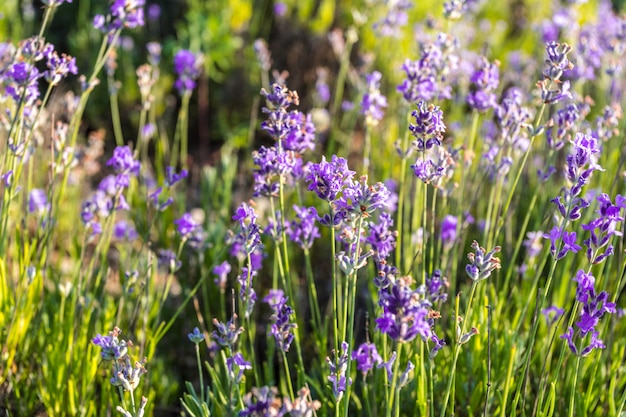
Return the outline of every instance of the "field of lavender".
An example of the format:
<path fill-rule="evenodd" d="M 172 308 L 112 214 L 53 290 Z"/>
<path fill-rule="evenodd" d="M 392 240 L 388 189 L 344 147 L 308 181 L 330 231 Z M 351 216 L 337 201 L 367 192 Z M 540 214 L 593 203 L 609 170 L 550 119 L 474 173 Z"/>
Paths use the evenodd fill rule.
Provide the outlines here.
<path fill-rule="evenodd" d="M 242 0 L 4 0 L 0 8 L 0 416 L 289 416 L 296 417 L 501 416 L 626 416 L 625 272 L 626 148 L 621 104 L 625 101 L 626 23 L 622 2 L 603 0 L 302 1 Z"/>

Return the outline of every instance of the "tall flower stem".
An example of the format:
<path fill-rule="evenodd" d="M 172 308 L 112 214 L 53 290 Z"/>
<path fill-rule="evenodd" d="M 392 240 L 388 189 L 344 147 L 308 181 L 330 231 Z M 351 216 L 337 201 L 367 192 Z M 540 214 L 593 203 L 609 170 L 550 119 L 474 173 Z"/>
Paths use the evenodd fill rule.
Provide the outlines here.
<path fill-rule="evenodd" d="M 463 318 L 463 320 L 460 326 L 460 332 L 458 332 L 455 345 L 452 362 L 450 366 L 450 374 L 447 385 L 446 391 L 445 391 L 443 404 L 441 410 L 440 417 L 445 417 L 447 408 L 455 377 L 456 367 L 461 348 L 460 338 L 465 332 L 465 327 L 468 320 L 468 316 L 473 300 L 475 294 L 478 281 L 473 281 L 470 292 L 469 300 Z M 459 300 L 457 295 L 456 321 L 458 324 L 458 304 Z"/>
<path fill-rule="evenodd" d="M 402 154 L 401 158 L 400 177 L 398 188 L 398 203 L 396 225 L 398 235 L 397 236 L 397 244 L 395 256 L 395 264 L 398 268 L 402 267 L 401 262 L 403 254 L 405 234 L 404 215 L 405 210 L 404 205 L 406 193 L 406 174 L 408 159 L 406 155 L 408 146 L 409 130 L 405 128 L 405 133 L 402 139 L 401 150 Z M 410 111 L 407 117 L 407 119 L 410 119 Z"/>
<path fill-rule="evenodd" d="M 576 389 L 576 388 L 578 380 L 578 373 L 579 375 L 581 357 L 579 354 L 577 357 L 575 370 L 574 377 L 572 384 L 569 405 L 569 417 L 574 417 Z"/>
<path fill-rule="evenodd" d="M 187 162 L 188 150 L 188 112 L 190 100 L 193 91 L 185 91 L 182 98 L 181 108 L 179 112 L 177 123 L 175 131 L 174 142 L 172 146 L 172 154 L 170 160 L 170 165 L 174 167 L 178 165 L 179 151 L 180 153 L 180 160 L 182 168 L 187 168 L 188 160 Z"/>
<path fill-rule="evenodd" d="M 394 403 L 394 398 L 396 398 L 396 393 L 399 370 L 399 366 L 401 359 L 402 347 L 402 343 L 397 343 L 397 354 L 394 366 L 391 384 L 389 390 L 389 402 L 387 408 L 386 417 L 391 417 L 394 406 L 397 409 L 396 416 L 399 411 L 400 404 L 398 397 L 395 406 Z"/>
<path fill-rule="evenodd" d="M 347 325 L 348 331 L 348 336 L 347 340 L 348 344 L 347 357 L 351 358 L 352 354 L 354 327 L 355 304 L 356 296 L 356 286 L 358 274 L 358 269 L 355 269 L 348 277 L 349 285 L 346 296 L 349 304 L 348 315 L 348 319 L 347 323 L 344 323 L 344 330 Z M 353 255 L 353 265 L 357 265 L 359 257 L 361 238 L 361 233 L 363 225 L 363 215 L 359 216 L 356 234 L 357 240 L 354 254 Z M 348 417 L 349 406 L 351 390 L 351 384 L 348 383 L 346 389 L 345 417 Z M 350 379 L 352 365 L 352 361 L 348 360 L 346 375 L 346 378 Z"/>

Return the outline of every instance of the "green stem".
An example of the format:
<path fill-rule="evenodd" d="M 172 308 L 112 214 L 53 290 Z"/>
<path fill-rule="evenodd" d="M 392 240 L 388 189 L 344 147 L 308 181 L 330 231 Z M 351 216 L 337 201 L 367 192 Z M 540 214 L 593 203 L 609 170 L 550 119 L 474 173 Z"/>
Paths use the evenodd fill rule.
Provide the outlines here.
<path fill-rule="evenodd" d="M 396 397 L 396 387 L 398 379 L 399 369 L 400 360 L 401 360 L 402 343 L 398 343 L 397 348 L 397 355 L 395 360 L 392 378 L 391 385 L 389 391 L 389 404 L 387 408 L 386 416 L 391 417 L 394 406 L 394 398 Z M 400 405 L 398 401 L 395 407 L 399 409 Z"/>
<path fill-rule="evenodd" d="M 447 385 L 446 392 L 445 390 L 443 405 L 441 409 L 440 417 L 445 417 L 448 404 L 454 381 L 457 363 L 461 348 L 461 344 L 459 339 L 465 332 L 465 327 L 468 320 L 468 316 L 475 293 L 478 281 L 473 281 L 472 286 L 470 291 L 470 295 L 461 326 L 460 325 L 461 330 L 457 336 L 452 363 L 450 367 L 450 374 Z"/>

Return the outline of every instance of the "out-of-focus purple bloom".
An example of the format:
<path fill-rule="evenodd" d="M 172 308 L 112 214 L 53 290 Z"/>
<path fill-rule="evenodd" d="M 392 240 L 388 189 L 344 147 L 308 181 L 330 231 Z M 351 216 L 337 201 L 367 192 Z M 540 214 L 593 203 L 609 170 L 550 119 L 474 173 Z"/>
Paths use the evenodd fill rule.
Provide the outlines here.
<path fill-rule="evenodd" d="M 548 79 L 552 81 L 559 81 L 565 72 L 573 69 L 574 65 L 569 60 L 567 56 L 572 50 L 572 46 L 565 43 L 560 44 L 556 42 L 548 42 L 546 45 L 547 58 L 545 62 L 546 66 L 542 74 Z"/>
<path fill-rule="evenodd" d="M 288 8 L 286 4 L 282 2 L 276 2 L 273 9 L 274 13 L 277 17 L 283 17 L 287 14 Z"/>
<path fill-rule="evenodd" d="M 548 144 L 552 149 L 559 150 L 564 146 L 566 140 L 570 140 L 571 133 L 574 127 L 576 127 L 576 122 L 581 119 L 581 104 L 570 103 L 563 108 L 558 110 L 554 118 L 553 119 L 555 123 L 546 127 L 546 137 Z"/>
<path fill-rule="evenodd" d="M 369 126 L 376 126 L 384 116 L 384 111 L 383 109 L 387 107 L 387 99 L 380 92 L 380 82 L 382 78 L 382 73 L 375 71 L 370 74 L 366 77 L 367 90 L 363 97 L 361 104 L 361 112 L 365 117 L 365 123 Z"/>
<path fill-rule="evenodd" d="M 408 278 L 398 278 L 387 288 L 379 291 L 379 304 L 383 310 L 382 316 L 376 319 L 377 328 L 397 342 L 409 342 L 419 335 L 424 340 L 428 340 L 432 335 L 431 327 L 427 320 L 428 316 L 428 310 L 422 306 L 419 300 L 419 292 L 410 288 L 410 282 Z"/>
<path fill-rule="evenodd" d="M 182 217 L 174 221 L 177 228 L 177 232 L 180 234 L 183 239 L 189 238 L 194 231 L 201 226 L 193 219 L 192 213 L 185 213 Z"/>
<path fill-rule="evenodd" d="M 115 0 L 110 7 L 109 13 L 105 16 L 97 14 L 94 18 L 93 25 L 96 29 L 108 34 L 110 36 L 116 31 L 123 28 L 127 28 L 131 29 L 145 25 L 144 18 L 144 10 L 145 0 Z"/>
<path fill-rule="evenodd" d="M 26 62 L 16 62 L 8 67 L 7 71 L 3 75 L 6 94 L 10 96 L 16 104 L 23 104 L 28 109 L 32 108 L 39 97 L 38 80 L 42 75 L 35 66 Z"/>
<path fill-rule="evenodd" d="M 227 277 L 231 270 L 231 266 L 228 261 L 224 261 L 224 262 L 214 267 L 212 272 L 219 277 L 214 280 L 216 285 L 218 285 L 221 291 L 224 292 L 227 282 Z"/>
<path fill-rule="evenodd" d="M 196 81 L 201 74 L 204 57 L 199 53 L 194 53 L 188 50 L 179 50 L 174 57 L 174 70 L 178 77 L 174 84 L 175 87 L 181 96 L 192 91 L 196 86 Z"/>
<path fill-rule="evenodd" d="M 161 8 L 158 4 L 154 3 L 149 5 L 147 11 L 148 19 L 152 21 L 156 21 L 159 20 L 161 13 Z"/>
<path fill-rule="evenodd" d="M 75 58 L 65 54 L 63 54 L 59 57 L 58 53 L 53 49 L 50 53 L 46 54 L 47 65 L 48 69 L 44 74 L 45 79 L 52 85 L 56 85 L 70 73 L 76 75 L 78 71 Z"/>
<path fill-rule="evenodd" d="M 159 267 L 170 273 L 174 272 L 183 264 L 177 258 L 176 254 L 172 251 L 167 249 L 161 249 L 157 251 L 157 262 Z"/>
<path fill-rule="evenodd" d="M 557 89 L 551 89 L 549 80 L 541 80 L 537 84 L 541 91 L 541 98 L 545 104 L 554 104 L 559 102 L 565 99 L 572 99 L 573 97 L 570 91 L 570 80 L 566 81 L 558 85 Z"/>
<path fill-rule="evenodd" d="M 136 231 L 132 224 L 124 220 L 120 220 L 114 225 L 113 234 L 114 237 L 119 240 L 125 239 L 129 241 L 135 240 L 138 236 Z"/>
<path fill-rule="evenodd" d="M 272 289 L 263 301 L 269 304 L 273 311 L 273 315 L 270 318 L 272 322 L 271 327 L 271 333 L 274 337 L 278 346 L 283 352 L 287 352 L 294 338 L 292 330 L 298 326 L 294 323 L 290 323 L 290 317 L 293 313 L 293 309 L 287 305 L 287 299 L 284 295 L 283 291 L 278 289 Z"/>
<path fill-rule="evenodd" d="M 548 325 L 549 326 L 550 326 L 557 322 L 560 317 L 564 314 L 564 309 L 560 308 L 556 306 L 552 306 L 545 308 L 541 309 L 541 313 L 545 318 Z"/>
<path fill-rule="evenodd" d="M 378 32 L 381 36 L 388 37 L 388 36 L 395 37 L 399 37 L 401 33 L 401 28 L 407 24 L 408 20 L 407 10 L 413 7 L 413 3 L 409 0 L 400 0 L 390 1 L 386 0 L 385 3 L 388 8 L 387 10 L 387 14 L 373 25 L 374 30 Z"/>
<path fill-rule="evenodd" d="M 271 68 L 272 62 L 271 57 L 271 53 L 265 40 L 259 38 L 255 40 L 253 46 L 255 54 L 260 65 L 263 71 L 268 72 Z"/>
<path fill-rule="evenodd" d="M 435 98 L 442 99 L 451 98 L 451 83 L 452 79 L 450 75 L 458 66 L 458 56 L 453 53 L 458 45 L 458 41 L 450 35 L 445 33 L 439 33 L 435 41 L 426 43 L 421 46 L 421 58 L 416 61 L 406 60 L 402 67 L 407 76 L 397 88 L 408 103 L 412 105 L 420 100 L 430 101 Z"/>
<path fill-rule="evenodd" d="M 34 189 L 30 191 L 28 201 L 28 209 L 29 213 L 35 213 L 39 216 L 41 216 L 50 209 L 50 205 L 48 201 L 46 192 L 42 189 Z"/>
<path fill-rule="evenodd" d="M 491 108 L 497 108 L 496 95 L 492 92 L 499 86 L 499 61 L 490 62 L 484 57 L 482 57 L 479 68 L 474 72 L 470 78 L 474 88 L 469 94 L 467 98 L 468 105 L 479 112 L 483 112 Z"/>
<path fill-rule="evenodd" d="M 458 221 L 457 216 L 447 215 L 442 219 L 441 226 L 440 237 L 442 241 L 445 248 L 451 248 L 454 244 L 456 240 L 457 234 Z"/>
<path fill-rule="evenodd" d="M 220 345 L 227 348 L 232 351 L 234 348 L 240 334 L 244 331 L 244 327 L 237 327 L 236 322 L 237 316 L 233 315 L 230 320 L 226 323 L 219 322 L 217 319 L 213 319 L 213 323 L 216 329 L 212 332 L 211 337 Z"/>
<path fill-rule="evenodd" d="M 160 43 L 154 41 L 146 43 L 146 48 L 148 52 L 148 62 L 154 67 L 158 67 L 159 63 L 160 63 L 162 51 L 162 47 Z"/>
<path fill-rule="evenodd" d="M 477 0 L 449 0 L 444 2 L 443 7 L 443 14 L 446 19 L 453 20 L 457 20 L 461 18 L 466 13 L 472 10 L 474 5 L 477 3 Z"/>
<path fill-rule="evenodd" d="M 309 250 L 312 246 L 315 239 L 320 237 L 320 233 L 316 223 L 318 216 L 316 209 L 313 207 L 300 207 L 294 204 L 293 208 L 296 213 L 297 220 L 291 221 L 288 224 L 286 232 L 290 240 L 305 250 Z"/>
<path fill-rule="evenodd" d="M 286 410 L 281 406 L 281 402 L 278 396 L 278 391 L 273 387 L 266 387 L 259 388 L 253 387 L 250 393 L 246 394 L 243 399 L 244 403 L 244 407 L 238 414 L 239 417 L 282 417 L 286 414 Z"/>
<path fill-rule="evenodd" d="M 167 187 L 171 187 L 188 176 L 188 172 L 186 169 L 182 169 L 180 173 L 178 174 L 176 173 L 174 168 L 170 166 L 169 166 L 167 167 L 166 168 L 166 173 L 165 184 Z"/>
<path fill-rule="evenodd" d="M 473 281 L 477 281 L 488 278 L 494 270 L 501 268 L 500 259 L 493 256 L 500 251 L 500 247 L 496 246 L 492 251 L 488 252 L 475 241 L 474 240 L 471 246 L 475 253 L 468 253 L 468 258 L 470 262 L 466 267 L 466 271 Z"/>
<path fill-rule="evenodd" d="M 116 184 L 118 188 L 127 188 L 130 183 L 130 176 L 138 176 L 140 171 L 140 162 L 134 159 L 132 150 L 127 146 L 119 146 L 114 149 L 112 157 L 108 160 L 106 165 L 112 167 L 117 175 Z"/>
<path fill-rule="evenodd" d="M 438 106 L 427 105 L 425 101 L 421 100 L 417 104 L 417 110 L 414 110 L 411 115 L 415 120 L 415 124 L 411 123 L 409 126 L 410 133 L 417 139 L 413 142 L 418 151 L 424 151 L 431 148 L 436 145 L 440 147 L 442 138 L 446 128 L 443 122 L 443 113 Z"/>
<path fill-rule="evenodd" d="M 382 363 L 382 359 L 378 353 L 375 344 L 371 343 L 362 343 L 357 350 L 352 352 L 352 359 L 357 362 L 357 368 L 365 377 L 369 372 L 370 370 L 374 368 L 374 365 L 378 366 Z"/>
<path fill-rule="evenodd" d="M 253 369 L 251 363 L 246 361 L 242 354 L 238 352 L 233 356 L 226 359 L 226 363 L 230 379 L 234 381 L 236 385 L 241 382 L 245 370 Z"/>
<path fill-rule="evenodd" d="M 526 258 L 535 258 L 540 252 L 543 247 L 542 240 L 544 233 L 540 231 L 531 231 L 526 233 L 526 238 L 523 242 L 523 245 L 526 250 Z"/>
<path fill-rule="evenodd" d="M 352 379 L 348 376 L 346 378 L 346 373 L 349 361 L 348 352 L 349 344 L 345 341 L 341 343 L 341 352 L 337 352 L 333 350 L 334 356 L 332 361 L 328 356 L 326 359 L 330 369 L 330 375 L 328 376 L 328 380 L 332 385 L 332 390 L 336 403 L 339 403 L 348 385 L 352 385 Z"/>

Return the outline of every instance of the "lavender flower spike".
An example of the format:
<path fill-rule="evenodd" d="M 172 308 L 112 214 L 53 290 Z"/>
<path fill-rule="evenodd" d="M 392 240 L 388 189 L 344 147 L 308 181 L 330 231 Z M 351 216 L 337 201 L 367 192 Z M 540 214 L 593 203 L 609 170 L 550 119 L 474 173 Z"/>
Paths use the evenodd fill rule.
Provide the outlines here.
<path fill-rule="evenodd" d="M 476 241 L 473 241 L 471 246 L 474 252 L 467 255 L 470 262 L 466 267 L 466 271 L 473 281 L 477 281 L 488 278 L 494 270 L 499 269 L 501 266 L 499 258 L 494 257 L 495 254 L 500 251 L 500 247 L 496 246 L 493 250 L 487 253 L 484 248 L 480 247 Z"/>

